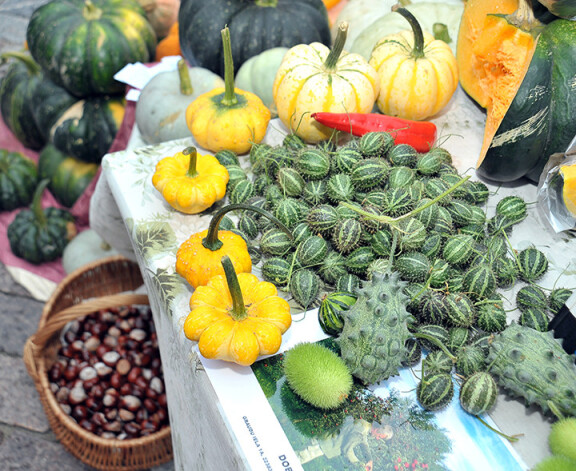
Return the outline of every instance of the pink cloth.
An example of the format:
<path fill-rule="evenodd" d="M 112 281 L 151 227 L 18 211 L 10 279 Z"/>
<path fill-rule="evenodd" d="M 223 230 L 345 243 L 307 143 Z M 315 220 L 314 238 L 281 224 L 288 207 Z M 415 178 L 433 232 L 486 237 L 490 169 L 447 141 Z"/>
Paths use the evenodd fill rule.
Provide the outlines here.
<path fill-rule="evenodd" d="M 7 236 L 7 228 L 17 214 L 23 207 L 9 212 L 0 212 L 0 261 L 7 266 L 22 268 L 58 284 L 66 275 L 60 259 L 39 265 L 34 265 L 13 255 Z M 78 231 L 81 232 L 89 227 L 89 213 L 90 199 L 93 193 L 101 171 L 100 169 L 91 183 L 70 210 L 76 220 Z M 130 101 L 126 105 L 126 109 L 123 122 L 109 152 L 114 152 L 125 149 L 130 138 L 135 117 L 135 103 Z M 5 124 L 0 115 L 0 148 L 15 152 L 20 152 L 38 162 L 38 153 L 24 147 L 15 137 Z M 42 202 L 44 208 L 52 206 L 63 208 L 47 189 L 44 194 Z"/>

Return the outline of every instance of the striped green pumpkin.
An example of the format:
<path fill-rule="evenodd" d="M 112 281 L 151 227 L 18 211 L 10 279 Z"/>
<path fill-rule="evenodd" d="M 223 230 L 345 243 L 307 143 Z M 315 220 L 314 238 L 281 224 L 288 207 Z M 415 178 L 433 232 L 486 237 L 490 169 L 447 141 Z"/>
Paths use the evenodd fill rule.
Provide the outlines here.
<path fill-rule="evenodd" d="M 469 329 L 465 327 L 453 327 L 448 330 L 449 335 L 448 340 L 446 347 L 453 353 L 457 353 L 459 349 L 468 343 L 470 339 L 471 333 Z"/>
<path fill-rule="evenodd" d="M 438 173 L 442 165 L 442 158 L 437 155 L 437 154 L 428 152 L 424 154 L 419 157 L 416 163 L 416 170 L 422 175 L 428 176 L 432 176 Z"/>
<path fill-rule="evenodd" d="M 361 280 L 357 275 L 350 273 L 346 273 L 348 274 L 343 275 L 337 279 L 335 287 L 336 291 L 345 291 L 355 293 L 359 289 Z"/>
<path fill-rule="evenodd" d="M 418 339 L 414 338 L 408 338 L 405 343 L 405 358 L 402 362 L 402 366 L 409 367 L 417 365 L 420 361 L 422 357 L 422 349 L 421 344 Z"/>
<path fill-rule="evenodd" d="M 325 203 L 327 198 L 327 184 L 325 180 L 312 180 L 305 183 L 302 190 L 302 197 L 304 201 L 313 206 L 316 206 Z"/>
<path fill-rule="evenodd" d="M 419 250 L 431 259 L 433 259 L 439 254 L 442 249 L 443 239 L 441 235 L 437 233 L 429 233 Z"/>
<path fill-rule="evenodd" d="M 289 251 L 293 247 L 293 242 L 291 239 L 283 230 L 273 227 L 264 232 L 260 240 L 260 248 L 263 253 L 270 255 L 276 255 L 278 256 L 283 255 Z"/>
<path fill-rule="evenodd" d="M 243 233 L 251 240 L 255 239 L 259 232 L 259 228 L 256 217 L 255 218 L 254 213 L 243 212 L 238 221 L 237 228 Z"/>
<path fill-rule="evenodd" d="M 309 267 L 319 265 L 326 257 L 329 249 L 327 241 L 322 237 L 313 235 L 305 240 L 297 246 L 296 255 L 297 259 L 302 267 Z"/>
<path fill-rule="evenodd" d="M 241 180 L 236 183 L 233 188 L 229 195 L 229 199 L 232 204 L 240 203 L 244 203 L 255 194 L 254 186 L 252 182 L 248 180 Z"/>
<path fill-rule="evenodd" d="M 327 194 L 329 199 L 333 202 L 349 201 L 354 200 L 355 192 L 350 175 L 342 173 L 338 173 L 331 176 L 327 182 Z"/>
<path fill-rule="evenodd" d="M 478 346 L 465 345 L 457 351 L 455 369 L 457 374 L 465 378 L 466 378 L 477 372 L 485 370 L 487 366 L 485 360 L 486 356 L 482 349 Z"/>
<path fill-rule="evenodd" d="M 464 234 L 459 234 L 448 237 L 444 245 L 442 253 L 444 259 L 453 266 L 462 266 L 471 258 L 474 248 L 474 240 L 472 236 Z"/>
<path fill-rule="evenodd" d="M 286 226 L 286 227 L 291 228 L 297 224 L 302 221 L 302 212 L 297 200 L 293 198 L 283 198 L 277 202 L 273 212 L 274 216 Z"/>
<path fill-rule="evenodd" d="M 445 297 L 445 301 L 448 307 L 447 312 L 446 321 L 451 325 L 457 327 L 468 327 L 472 326 L 476 318 L 476 310 L 473 303 L 469 297 L 462 293 L 450 293 Z"/>
<path fill-rule="evenodd" d="M 500 332 L 507 326 L 507 316 L 503 306 L 502 299 L 492 297 L 487 299 L 482 300 L 476 304 L 478 315 L 477 314 L 476 325 L 485 332 Z"/>
<path fill-rule="evenodd" d="M 228 187 L 228 192 L 240 181 L 247 180 L 248 177 L 245 171 L 239 165 L 231 164 L 226 166 L 227 171 L 229 176 Z"/>
<path fill-rule="evenodd" d="M 332 231 L 340 219 L 340 217 L 337 211 L 333 206 L 326 204 L 322 204 L 310 210 L 306 217 L 306 221 L 313 232 L 317 233 L 326 234 Z"/>
<path fill-rule="evenodd" d="M 462 227 L 470 223 L 472 216 L 472 205 L 460 199 L 453 198 L 447 206 L 446 204 L 446 208 L 452 217 L 453 223 L 458 227 Z"/>
<path fill-rule="evenodd" d="M 528 327 L 541 332 L 545 332 L 548 331 L 549 319 L 547 312 L 543 309 L 536 307 L 530 307 L 524 309 L 520 316 L 519 323 L 520 325 Z"/>
<path fill-rule="evenodd" d="M 361 136 L 358 142 L 358 146 L 361 153 L 366 157 L 374 157 L 383 156 L 391 149 L 394 144 L 394 139 L 388 132 L 375 131 L 373 132 L 368 132 Z"/>
<path fill-rule="evenodd" d="M 289 290 L 294 299 L 302 308 L 306 309 L 312 305 L 317 299 L 319 293 L 320 283 L 319 276 L 312 270 L 305 268 L 301 268 L 292 273 L 289 283 Z"/>
<path fill-rule="evenodd" d="M 387 181 L 387 189 L 396 188 L 406 188 L 411 185 L 414 181 L 416 177 L 414 170 L 406 166 L 399 166 L 395 167 L 392 167 L 389 173 Z"/>
<path fill-rule="evenodd" d="M 519 274 L 522 279 L 527 282 L 534 282 L 543 276 L 548 271 L 548 261 L 544 253 L 534 247 L 530 247 L 521 251 L 517 256 L 517 258 L 519 269 Z"/>
<path fill-rule="evenodd" d="M 303 190 L 305 183 L 304 179 L 296 169 L 289 167 L 283 167 L 278 170 L 277 179 L 279 186 L 286 196 L 291 197 L 295 197 L 300 196 Z"/>
<path fill-rule="evenodd" d="M 521 312 L 525 312 L 528 309 L 533 307 L 542 310 L 546 310 L 548 306 L 548 300 L 546 295 L 542 289 L 534 285 L 528 285 L 521 288 L 516 295 L 516 306 Z"/>
<path fill-rule="evenodd" d="M 556 314 L 563 306 L 566 302 L 572 295 L 573 291 L 569 289 L 563 288 L 556 288 L 551 291 L 548 300 L 549 309 L 552 314 Z"/>
<path fill-rule="evenodd" d="M 474 204 L 478 205 L 483 203 L 487 201 L 490 192 L 487 186 L 482 182 L 476 181 L 472 181 L 468 187 L 468 196 L 465 198 Z"/>
<path fill-rule="evenodd" d="M 436 350 L 429 353 L 422 361 L 422 376 L 429 376 L 440 373 L 451 373 L 454 366 L 454 362 L 450 356 L 441 350 Z"/>
<path fill-rule="evenodd" d="M 430 351 L 439 350 L 438 344 L 446 345 L 449 339 L 449 331 L 444 327 L 438 324 L 422 324 L 417 327 L 416 331 L 416 335 L 420 340 L 424 348 Z M 426 337 L 434 339 L 432 341 L 427 339 Z"/>
<path fill-rule="evenodd" d="M 327 176 L 330 171 L 330 160 L 328 154 L 324 151 L 318 148 L 303 148 L 299 153 L 295 163 L 296 170 L 307 180 L 319 180 Z"/>
<path fill-rule="evenodd" d="M 349 292 L 337 291 L 326 295 L 321 302 L 318 312 L 318 319 L 321 327 L 324 332 L 329 335 L 336 335 L 341 332 L 344 324 L 344 321 L 341 315 L 342 311 L 346 310 L 356 302 L 357 296 Z"/>
<path fill-rule="evenodd" d="M 450 185 L 443 180 L 439 178 L 430 178 L 425 184 L 424 191 L 427 197 L 433 199 L 440 196 L 450 188 Z M 452 200 L 452 196 L 449 194 L 442 198 L 439 202 L 440 205 L 446 205 Z"/>
<path fill-rule="evenodd" d="M 369 189 L 379 185 L 386 179 L 390 171 L 390 166 L 386 160 L 378 158 L 368 158 L 355 163 L 350 174 L 352 183 L 355 188 L 363 190 Z"/>
<path fill-rule="evenodd" d="M 383 204 L 383 209 L 385 213 L 393 217 L 397 217 L 405 214 L 411 210 L 414 205 L 414 201 L 409 190 L 405 188 L 391 188 L 385 192 L 385 198 Z"/>
<path fill-rule="evenodd" d="M 404 166 L 414 168 L 419 155 L 417 151 L 413 147 L 408 144 L 397 144 L 392 147 L 389 151 L 387 156 L 392 165 L 397 166 Z"/>
<path fill-rule="evenodd" d="M 345 266 L 345 257 L 340 253 L 335 250 L 330 250 L 318 268 L 317 267 L 317 272 L 323 281 L 330 285 L 335 285 L 340 277 L 344 276 L 348 273 Z"/>
<path fill-rule="evenodd" d="M 432 263 L 430 269 L 427 281 L 432 288 L 441 288 L 445 287 L 452 272 L 452 269 L 448 263 L 442 259 L 436 258 Z"/>
<path fill-rule="evenodd" d="M 394 267 L 399 273 L 401 277 L 405 280 L 414 282 L 423 281 L 427 278 L 431 268 L 430 261 L 423 253 L 414 251 L 412 252 L 404 253 L 397 257 L 394 263 Z"/>
<path fill-rule="evenodd" d="M 447 317 L 449 308 L 445 301 L 445 297 L 444 293 L 430 289 L 426 289 L 419 298 L 419 303 L 416 314 L 423 323 L 438 324 L 444 324 Z"/>
<path fill-rule="evenodd" d="M 288 282 L 291 266 L 289 262 L 285 259 L 280 257 L 270 257 L 264 261 L 261 270 L 263 279 L 279 287 L 286 286 Z"/>
<path fill-rule="evenodd" d="M 476 300 L 481 298 L 490 296 L 495 291 L 497 284 L 497 280 L 491 266 L 487 263 L 480 263 L 469 268 L 464 274 L 462 282 L 464 290 L 471 298 Z"/>
<path fill-rule="evenodd" d="M 349 174 L 355 164 L 363 159 L 363 155 L 361 153 L 357 148 L 350 146 L 343 146 L 338 148 L 333 157 L 333 161 L 340 172 Z"/>
<path fill-rule="evenodd" d="M 448 406 L 454 395 L 454 387 L 451 374 L 447 373 L 440 373 L 429 376 L 426 376 L 421 379 L 417 386 L 416 392 L 417 400 L 424 409 L 431 411 L 436 411 Z"/>
<path fill-rule="evenodd" d="M 413 218 L 401 219 L 393 232 L 397 234 L 399 247 L 402 251 L 415 250 L 419 250 L 426 240 L 427 232 L 424 224 L 417 219 Z"/>
<path fill-rule="evenodd" d="M 389 230 L 385 229 L 380 229 L 373 234 L 370 240 L 370 244 L 375 254 L 379 256 L 389 256 L 391 251 L 393 234 Z"/>
<path fill-rule="evenodd" d="M 270 150 L 263 158 L 262 163 L 265 173 L 274 178 L 276 178 L 280 168 L 285 167 L 292 167 L 294 158 L 292 152 L 288 149 L 281 146 L 273 146 Z"/>
<path fill-rule="evenodd" d="M 239 165 L 239 161 L 237 153 L 233 151 L 229 150 L 221 150 L 214 155 L 220 164 L 226 167 L 230 165 Z"/>
<path fill-rule="evenodd" d="M 294 245 L 298 245 L 303 241 L 314 234 L 307 222 L 301 222 L 292 227 L 291 230 L 294 241 Z"/>
<path fill-rule="evenodd" d="M 463 383 L 460 389 L 459 397 L 460 405 L 464 410 L 473 415 L 480 415 L 491 411 L 496 402 L 498 394 L 498 385 L 491 374 L 484 371 L 480 371 L 468 377 Z"/>
<path fill-rule="evenodd" d="M 372 250 L 369 246 L 362 246 L 355 249 L 351 252 L 345 257 L 345 265 L 348 271 L 355 274 L 360 275 L 364 275 L 366 272 L 370 264 L 375 258 L 374 252 Z"/>
<path fill-rule="evenodd" d="M 362 234 L 362 225 L 360 221 L 352 218 L 344 218 L 338 222 L 332 235 L 332 241 L 340 253 L 346 254 L 358 247 Z"/>
<path fill-rule="evenodd" d="M 517 196 L 506 196 L 497 203 L 496 208 L 496 213 L 504 216 L 515 223 L 517 223 L 523 220 L 527 217 L 527 205 L 525 201 L 521 198 Z"/>
<path fill-rule="evenodd" d="M 420 209 L 429 204 L 431 200 L 430 198 L 421 198 L 414 206 L 414 210 L 420 210 L 414 217 L 422 222 L 426 228 L 430 228 L 434 226 L 438 217 L 439 208 L 437 203 L 432 204 L 428 206 L 424 209 Z"/>

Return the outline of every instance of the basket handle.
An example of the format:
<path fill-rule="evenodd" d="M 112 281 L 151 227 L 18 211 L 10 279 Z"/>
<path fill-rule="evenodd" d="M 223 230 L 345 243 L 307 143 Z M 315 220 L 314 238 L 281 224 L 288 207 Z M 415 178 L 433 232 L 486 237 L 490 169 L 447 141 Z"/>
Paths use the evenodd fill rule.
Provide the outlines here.
<path fill-rule="evenodd" d="M 55 333 L 59 332 L 67 323 L 85 315 L 104 309 L 109 308 L 135 304 L 149 304 L 148 296 L 144 294 L 119 294 L 96 298 L 77 304 L 71 306 L 55 314 L 33 335 L 27 339 L 24 350 L 24 360 L 29 373 L 34 378 L 38 377 L 35 364 L 35 359 Z"/>

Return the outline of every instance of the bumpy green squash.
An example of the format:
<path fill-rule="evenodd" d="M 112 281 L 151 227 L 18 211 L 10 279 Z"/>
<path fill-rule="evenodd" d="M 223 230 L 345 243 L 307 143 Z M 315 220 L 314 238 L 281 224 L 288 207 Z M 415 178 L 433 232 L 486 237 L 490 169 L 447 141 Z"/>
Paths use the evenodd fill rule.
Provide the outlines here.
<path fill-rule="evenodd" d="M 12 61 L 0 85 L 0 111 L 4 122 L 19 142 L 29 149 L 38 150 L 46 143 L 50 129 L 61 113 L 76 101 L 70 94 L 47 78 L 41 68 L 27 52 L 7 52 L 0 57 L 0 63 L 6 61 Z"/>
<path fill-rule="evenodd" d="M 125 85 L 114 79 L 114 74 L 129 63 L 150 61 L 154 56 L 157 38 L 144 10 L 136 0 L 52 0 L 34 11 L 28 25 L 26 37 L 31 54 L 55 83 L 62 86 L 76 96 L 82 97 L 94 94 L 110 94 L 123 92 Z"/>
<path fill-rule="evenodd" d="M 40 179 L 50 179 L 48 187 L 50 191 L 59 203 L 70 209 L 86 189 L 91 182 L 98 171 L 99 165 L 95 163 L 89 163 L 64 154 L 57 149 L 52 144 L 48 144 L 40 153 L 38 163 L 38 171 Z"/>
<path fill-rule="evenodd" d="M 551 154 L 565 151 L 574 136 L 576 117 L 576 90 L 573 85 L 576 81 L 576 22 L 562 19 L 558 19 L 547 25 L 539 35 L 537 45 L 526 73 L 494 136 L 481 155 L 477 165 L 477 173 L 481 176 L 494 181 L 507 182 L 525 177 L 536 183 Z"/>
<path fill-rule="evenodd" d="M 26 206 L 31 202 L 35 187 L 37 186 L 38 174 L 36 164 L 30 159 L 21 153 L 0 149 L 0 211 L 10 211 L 20 207 Z"/>
<path fill-rule="evenodd" d="M 124 96 L 94 96 L 78 101 L 62 114 L 51 130 L 51 141 L 57 149 L 66 154 L 86 162 L 99 163 L 111 146 L 122 123 L 125 111 L 125 101 Z"/>

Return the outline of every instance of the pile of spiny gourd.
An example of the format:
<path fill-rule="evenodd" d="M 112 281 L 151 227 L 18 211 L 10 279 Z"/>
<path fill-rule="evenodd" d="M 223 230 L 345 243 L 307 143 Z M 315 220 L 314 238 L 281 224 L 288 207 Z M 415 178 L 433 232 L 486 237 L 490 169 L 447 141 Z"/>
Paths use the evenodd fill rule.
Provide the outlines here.
<path fill-rule="evenodd" d="M 423 348 L 429 352 L 422 364 L 422 376 L 416 392 L 422 406 L 435 411 L 446 405 L 454 395 L 453 376 L 463 381 L 460 397 L 464 409 L 476 415 L 490 409 L 496 400 L 497 386 L 492 373 L 499 371 L 499 384 L 548 410 L 546 394 L 570 389 L 576 382 L 573 360 L 564 361 L 565 372 L 553 374 L 562 379 L 560 388 L 526 397 L 522 380 L 509 380 L 510 367 L 519 368 L 520 361 L 509 356 L 494 362 L 495 351 L 502 342 L 495 340 L 509 330 L 503 292 L 520 282 L 524 284 L 514 299 L 521 315 L 513 328 L 527 330 L 550 351 L 548 321 L 571 295 L 571 289 L 559 288 L 547 292 L 535 283 L 548 271 L 548 259 L 536 246 L 517 251 L 508 240 L 514 226 L 527 218 L 527 203 L 517 196 L 506 196 L 496 204 L 494 216 L 488 217 L 485 206 L 491 192 L 485 184 L 460 175 L 447 151 L 439 147 L 420 154 L 407 144 L 396 144 L 388 132 L 371 132 L 338 146 L 330 141 L 309 147 L 294 135 L 288 134 L 281 145 L 256 144 L 249 153 L 251 172 L 244 171 L 235 154 L 225 150 L 215 155 L 230 173 L 228 196 L 231 203 L 248 203 L 268 210 L 291 230 L 293 239 L 269 220 L 249 212 L 241 213 L 235 226 L 230 219 L 222 225 L 243 235 L 260 267 L 263 278 L 285 291 L 304 309 L 319 304 L 319 322 L 326 333 L 337 337 L 343 358 L 356 378 L 366 383 L 376 383 L 398 373 L 398 368 L 419 363 Z M 534 358 L 547 357 L 539 349 L 525 364 L 533 377 L 543 364 Z M 572 394 L 559 409 L 576 413 L 576 403 Z M 557 341 L 553 340 L 555 356 L 565 355 Z M 488 373 L 488 357 L 493 365 Z"/>

